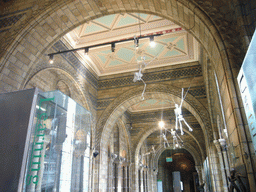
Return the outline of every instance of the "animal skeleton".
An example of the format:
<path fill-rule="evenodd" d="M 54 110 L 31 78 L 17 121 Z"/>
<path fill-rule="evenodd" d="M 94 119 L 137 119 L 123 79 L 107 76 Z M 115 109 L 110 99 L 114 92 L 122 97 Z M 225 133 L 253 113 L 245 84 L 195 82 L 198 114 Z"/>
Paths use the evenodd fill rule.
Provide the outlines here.
<path fill-rule="evenodd" d="M 140 64 L 140 68 L 139 71 L 134 73 L 134 77 L 133 82 L 142 81 L 144 84 L 144 88 L 142 94 L 141 99 L 144 100 L 144 95 L 146 87 L 146 84 L 142 78 L 143 74 L 142 73 L 142 68 L 143 68 Z M 143 63 L 145 66 L 147 65 L 143 62 Z M 144 58 L 145 60 L 145 57 Z"/>
<path fill-rule="evenodd" d="M 176 122 L 175 127 L 177 131 L 180 127 L 181 135 L 183 135 L 184 134 L 182 124 L 182 120 L 189 129 L 189 131 L 193 131 L 193 129 L 191 128 L 183 117 L 182 112 L 182 105 L 185 98 L 184 96 L 183 98 L 183 94 L 184 90 L 182 87 L 182 94 L 181 101 L 180 105 L 176 104 L 175 103 L 175 108 L 174 110 L 176 118 Z"/>
<path fill-rule="evenodd" d="M 176 149 L 176 147 L 180 147 L 178 148 L 182 147 L 180 146 L 183 145 L 183 141 L 176 132 L 177 131 L 175 131 L 172 129 L 171 128 L 171 133 L 173 137 L 173 148 Z M 179 140 L 181 141 L 181 145 L 180 145 Z"/>

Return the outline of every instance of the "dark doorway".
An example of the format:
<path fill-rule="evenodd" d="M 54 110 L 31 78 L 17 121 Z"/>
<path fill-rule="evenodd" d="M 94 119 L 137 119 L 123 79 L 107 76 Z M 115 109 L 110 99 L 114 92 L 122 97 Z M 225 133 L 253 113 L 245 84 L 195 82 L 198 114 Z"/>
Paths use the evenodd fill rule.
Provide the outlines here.
<path fill-rule="evenodd" d="M 198 185 L 198 177 L 197 173 L 195 169 L 195 164 L 194 160 L 192 156 L 187 150 L 183 149 L 176 149 L 174 150 L 170 149 L 166 149 L 161 155 L 159 159 L 158 166 L 158 177 L 157 179 L 162 181 L 163 187 L 163 192 L 173 192 L 173 172 L 180 172 L 181 181 L 182 181 L 183 192 L 196 192 L 196 188 L 195 185 Z"/>

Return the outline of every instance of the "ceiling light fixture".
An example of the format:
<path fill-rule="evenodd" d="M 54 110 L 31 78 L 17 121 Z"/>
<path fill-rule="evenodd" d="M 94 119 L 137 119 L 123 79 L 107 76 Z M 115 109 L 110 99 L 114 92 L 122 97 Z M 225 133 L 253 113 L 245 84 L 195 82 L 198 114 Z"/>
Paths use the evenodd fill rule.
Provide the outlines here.
<path fill-rule="evenodd" d="M 88 55 L 89 49 L 87 46 L 84 50 L 84 54 L 87 55 Z"/>
<path fill-rule="evenodd" d="M 84 50 L 88 49 L 89 50 L 91 48 L 100 47 L 108 45 L 111 45 L 111 49 L 113 53 L 113 46 L 115 49 L 115 45 L 118 43 L 121 43 L 129 41 L 134 41 L 136 47 L 140 46 L 139 45 L 139 39 L 143 39 L 152 37 L 164 35 L 161 32 L 160 34 L 148 35 L 136 37 L 120 40 L 110 42 L 106 43 L 98 44 L 90 46 L 83 47 L 74 49 L 67 50 L 55 52 L 56 53 L 51 53 L 47 54 L 47 56 L 52 57 L 55 55 L 60 54 L 71 52 L 75 52 L 80 50 Z"/>
<path fill-rule="evenodd" d="M 49 63 L 52 64 L 53 64 L 54 60 L 53 62 L 53 55 L 51 53 L 49 56 Z"/>
<path fill-rule="evenodd" d="M 150 36 L 150 45 L 153 49 L 156 45 L 156 42 L 154 40 L 154 36 Z"/>
<path fill-rule="evenodd" d="M 162 128 L 164 128 L 165 124 L 163 121 L 160 121 L 159 123 L 159 127 Z"/>
<path fill-rule="evenodd" d="M 115 52 L 115 43 L 111 43 L 111 51 L 114 52 Z"/>
<path fill-rule="evenodd" d="M 139 46 L 139 38 L 135 37 L 134 38 L 134 43 L 136 48 L 140 47 Z"/>

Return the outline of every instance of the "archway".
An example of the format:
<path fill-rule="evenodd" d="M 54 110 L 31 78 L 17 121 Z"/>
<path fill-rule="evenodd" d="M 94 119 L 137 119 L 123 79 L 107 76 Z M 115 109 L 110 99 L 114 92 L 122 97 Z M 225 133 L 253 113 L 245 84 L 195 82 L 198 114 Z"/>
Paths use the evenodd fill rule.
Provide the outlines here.
<path fill-rule="evenodd" d="M 44 13 L 37 18 L 26 27 L 20 35 L 16 38 L 14 43 L 8 48 L 8 53 L 1 59 L 1 63 L 4 63 L 2 69 L 13 70 L 19 71 L 23 64 L 25 66 L 23 74 L 17 74 L 15 79 L 19 79 L 21 81 L 11 81 L 8 91 L 16 90 L 23 88 L 32 71 L 38 64 L 38 62 L 52 45 L 66 33 L 80 24 L 92 19 L 117 12 L 143 12 L 158 15 L 174 21 L 182 26 L 193 34 L 203 46 L 208 53 L 210 58 L 214 63 L 214 68 L 218 69 L 218 80 L 220 83 L 222 92 L 221 96 L 227 105 L 226 118 L 228 119 L 227 123 L 229 127 L 240 127 L 237 125 L 243 125 L 240 115 L 239 105 L 237 101 L 234 75 L 228 60 L 227 51 L 228 51 L 221 37 L 225 35 L 218 31 L 207 16 L 199 9 L 193 3 L 185 1 L 183 4 L 176 1 L 169 1 L 162 5 L 163 9 L 158 5 L 150 6 L 146 3 L 127 3 L 123 4 L 115 1 L 113 1 L 113 7 L 109 7 L 108 3 L 102 2 L 97 2 L 81 1 L 81 7 L 74 2 L 63 4 L 55 4 Z M 70 17 L 65 16 L 67 11 L 73 7 L 79 7 L 80 14 L 74 14 L 72 12 Z M 31 39 L 35 40 L 35 45 L 39 43 L 39 46 L 30 48 L 31 44 L 27 44 L 27 42 L 31 42 Z M 244 154 L 244 147 L 241 146 L 239 154 Z M 0 77 L 4 84 L 7 84 L 4 77 Z M 236 130 L 238 135 L 243 133 L 243 131 Z M 49 33 L 43 28 L 52 29 Z M 242 155 L 242 160 L 246 161 L 244 155 Z M 229 118 L 229 112 L 234 113 Z M 233 67 L 234 73 L 238 70 Z M 22 50 L 27 50 L 25 55 Z M 242 141 L 239 135 L 234 140 L 238 138 Z M 51 27 L 52 26 L 57 27 L 53 29 Z M 236 95 L 233 97 L 230 95 Z"/>
<path fill-rule="evenodd" d="M 188 151 L 184 149 L 175 149 L 177 150 L 169 149 L 165 149 L 161 154 L 158 159 L 158 169 L 157 180 L 158 184 L 162 185 L 163 191 L 172 191 L 175 189 L 179 189 L 183 190 L 187 192 L 196 192 L 199 185 L 199 182 L 198 175 L 196 172 L 195 164 L 194 159 Z"/>
<path fill-rule="evenodd" d="M 47 68 L 40 70 L 31 76 L 31 77 L 26 83 L 24 87 L 24 88 L 28 88 L 36 86 L 43 91 L 49 91 L 56 90 L 59 82 L 64 82 L 64 85 L 67 86 L 68 91 L 72 97 L 75 100 L 84 107 L 88 110 L 91 111 L 92 108 L 90 100 L 85 94 L 86 94 L 81 88 L 80 86 L 72 76 L 72 75 L 64 70 L 59 68 L 51 67 L 52 68 Z M 72 88 L 72 90 L 69 89 Z"/>
<path fill-rule="evenodd" d="M 141 102 L 141 94 L 140 94 L 143 89 L 144 88 L 140 86 L 130 90 L 126 92 L 112 102 L 105 110 L 102 114 L 97 123 L 97 139 L 95 143 L 100 145 L 95 146 L 99 149 L 97 150 L 102 151 L 100 157 L 100 161 L 103 162 L 106 157 L 104 151 L 106 151 L 107 143 L 108 136 L 116 122 L 119 117 L 131 106 L 137 103 Z M 195 116 L 202 128 L 206 145 L 206 147 L 210 144 L 207 144 L 211 141 L 212 135 L 211 127 L 209 121 L 209 116 L 207 111 L 201 103 L 197 101 L 194 97 L 188 94 L 184 102 L 184 107 L 186 108 Z M 180 99 L 180 90 L 175 87 L 161 84 L 162 85 L 156 84 L 149 84 L 145 93 L 145 100 L 153 98 L 160 99 L 164 98 L 170 100 L 170 101 L 174 100 L 179 103 Z M 99 178 L 104 180 L 105 176 L 104 177 L 104 172 L 100 172 L 100 166 L 99 168 Z M 135 156 L 132 155 L 133 158 L 138 155 L 139 147 L 136 148 Z M 104 183 L 100 183 L 100 188 L 105 188 Z M 135 161 L 135 170 L 137 170 L 136 166 L 136 158 Z"/>

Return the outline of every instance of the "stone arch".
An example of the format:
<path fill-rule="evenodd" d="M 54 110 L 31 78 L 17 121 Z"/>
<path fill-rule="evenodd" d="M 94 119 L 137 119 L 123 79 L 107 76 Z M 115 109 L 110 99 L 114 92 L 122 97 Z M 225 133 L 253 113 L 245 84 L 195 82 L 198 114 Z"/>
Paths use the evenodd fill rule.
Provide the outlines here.
<path fill-rule="evenodd" d="M 187 0 L 182 1 L 164 1 L 159 4 L 149 4 L 146 2 L 130 2 L 124 3 L 114 0 L 111 3 L 111 8 L 108 1 L 96 1 L 83 0 L 79 1 L 59 2 L 54 3 L 37 17 L 34 17 L 20 33 L 15 38 L 8 48 L 6 46 L 7 51 L 0 61 L 2 63 L 1 72 L 3 69 L 12 70 L 19 70 L 25 65 L 23 74 L 17 74 L 18 81 L 11 81 L 11 86 L 8 87 L 8 91 L 13 91 L 21 88 L 25 82 L 28 75 L 38 64 L 41 58 L 46 57 L 45 55 L 53 44 L 59 40 L 62 36 L 76 27 L 90 20 L 115 13 L 123 13 L 132 12 L 145 13 L 159 16 L 168 19 L 181 26 L 193 35 L 201 44 L 208 54 L 210 59 L 214 62 L 214 68 L 218 70 L 218 80 L 222 88 L 223 93 L 221 96 L 223 101 L 228 101 L 232 110 L 239 108 L 236 95 L 234 81 L 234 72 L 230 69 L 233 67 L 234 71 L 238 71 L 236 67 L 230 65 L 237 63 L 234 59 L 230 60 L 227 53 L 230 49 L 226 46 L 232 47 L 233 46 L 221 38 L 226 36 L 223 31 L 218 30 L 212 21 L 210 16 L 204 13 L 197 5 L 192 2 Z M 230 124 L 234 122 L 236 128 L 239 124 L 243 124 L 239 117 L 233 115 L 230 119 Z M 79 12 L 73 12 L 69 11 L 79 8 Z M 5 83 L 3 76 L 0 79 Z M 232 93 L 236 96 L 231 97 Z M 69 16 L 66 15 L 68 11 Z"/>
<path fill-rule="evenodd" d="M 56 89 L 60 91 L 66 95 L 70 97 L 71 97 L 71 94 L 70 89 L 66 82 L 64 81 L 66 80 L 62 80 L 62 79 L 58 81 L 56 85 Z"/>
<path fill-rule="evenodd" d="M 117 120 L 128 108 L 134 104 L 141 102 L 141 93 L 144 87 L 143 86 L 139 86 L 124 93 L 114 100 L 105 110 L 100 117 L 97 123 L 97 129 L 96 139 L 95 143 L 99 143 L 98 148 L 106 143 L 104 135 L 108 135 L 111 131 L 112 128 Z M 210 140 L 212 140 L 212 133 L 211 129 L 210 118 L 207 109 L 197 100 L 191 95 L 187 94 L 183 104 L 183 107 L 187 108 L 195 117 L 199 123 L 203 131 L 206 144 L 207 147 Z M 165 98 L 163 99 L 175 100 L 178 104 L 180 101 L 180 89 L 173 86 L 161 84 L 151 84 L 147 86 L 145 94 L 145 99 L 152 99 L 150 98 L 160 99 Z"/>
<path fill-rule="evenodd" d="M 123 121 L 119 119 L 117 123 L 119 127 L 121 127 L 123 130 L 125 134 L 125 138 L 128 144 L 128 151 L 125 152 L 127 160 L 130 160 L 131 158 L 131 141 L 130 136 L 129 136 Z"/>
<path fill-rule="evenodd" d="M 27 66 L 26 75 L 36 66 L 38 62 L 50 48 L 51 46 L 65 34 L 76 27 L 85 22 L 99 17 L 115 13 L 130 12 L 138 12 L 151 14 L 160 16 L 173 21 L 186 29 L 198 40 L 208 53 L 210 58 L 215 62 L 216 68 L 221 69 L 218 71 L 227 71 L 226 74 L 224 72 L 219 74 L 219 82 L 225 77 L 226 81 L 231 76 L 233 79 L 224 43 L 218 30 L 210 19 L 203 11 L 190 1 L 179 2 L 177 1 L 167 1 L 163 8 L 158 9 L 160 5 L 150 6 L 143 3 L 129 4 L 123 4 L 117 1 L 112 1 L 111 5 L 118 5 L 111 9 L 108 4 L 108 2 L 97 2 L 85 0 L 82 0 L 79 5 L 75 1 L 72 2 L 52 4 L 47 10 L 34 20 L 30 22 L 28 26 L 23 30 L 8 49 L 8 54 L 2 58 L 1 62 L 5 68 L 13 64 L 9 61 L 18 61 Z M 20 77 L 21 81 L 13 84 L 13 89 L 20 89 L 25 81 L 25 77 Z M 78 6 L 79 8 L 80 14 L 69 12 L 69 17 L 66 16 L 66 11 Z M 31 44 L 25 43 L 31 41 L 31 38 L 42 46 L 35 47 Z M 20 59 L 21 52 L 16 50 L 24 50 L 28 50 L 22 61 Z M 229 89 L 234 87 L 232 80 L 227 82 L 231 85 L 224 85 Z M 50 33 L 44 29 L 46 25 L 51 33 Z M 36 55 L 33 49 L 37 50 Z"/>
<path fill-rule="evenodd" d="M 84 90 L 83 91 L 79 84 L 71 74 L 61 68 L 55 67 L 48 67 L 37 71 L 37 72 L 32 75 L 31 76 L 26 82 L 24 85 L 24 88 L 28 85 L 31 80 L 41 73 L 46 71 L 49 70 L 54 70 L 58 71 L 67 77 L 70 81 L 74 83 L 75 88 L 78 90 L 82 97 L 82 102 L 84 103 L 80 103 L 89 111 L 91 111 L 92 107 L 92 106 L 91 102 L 89 98 L 86 94 Z M 72 96 L 72 93 L 71 94 Z"/>
<path fill-rule="evenodd" d="M 200 155 L 196 149 L 194 147 L 190 146 L 185 146 L 184 149 L 186 149 L 192 156 L 195 162 L 195 166 L 201 166 L 203 161 L 202 160 L 201 156 Z M 171 148 L 165 148 L 162 146 L 159 148 L 158 148 L 155 155 L 152 159 L 152 167 L 157 168 L 158 168 L 158 162 L 159 158 L 164 151 L 168 149 L 173 149 Z"/>
<path fill-rule="evenodd" d="M 152 133 L 160 129 L 157 127 L 153 127 L 155 128 L 152 128 L 148 130 L 147 129 L 145 134 L 144 132 L 144 134 L 140 136 L 140 140 L 135 144 L 136 147 L 134 156 L 132 157 L 135 157 L 135 162 L 137 162 L 140 149 L 145 139 Z M 196 157 L 199 157 L 201 160 L 202 156 L 204 159 L 206 156 L 204 152 L 204 151 L 199 143 L 195 137 L 188 131 L 184 129 L 184 132 L 189 135 L 189 136 L 193 138 L 193 139 L 197 144 L 197 145 L 199 148 L 200 152 L 197 152 L 198 156 Z M 189 146 L 187 146 L 187 148 L 189 148 Z M 186 146 L 185 145 L 184 149 L 186 147 Z M 156 150 L 158 151 L 161 149 Z M 194 151 L 196 151 L 195 148 Z M 156 155 L 158 153 L 157 151 Z"/>

